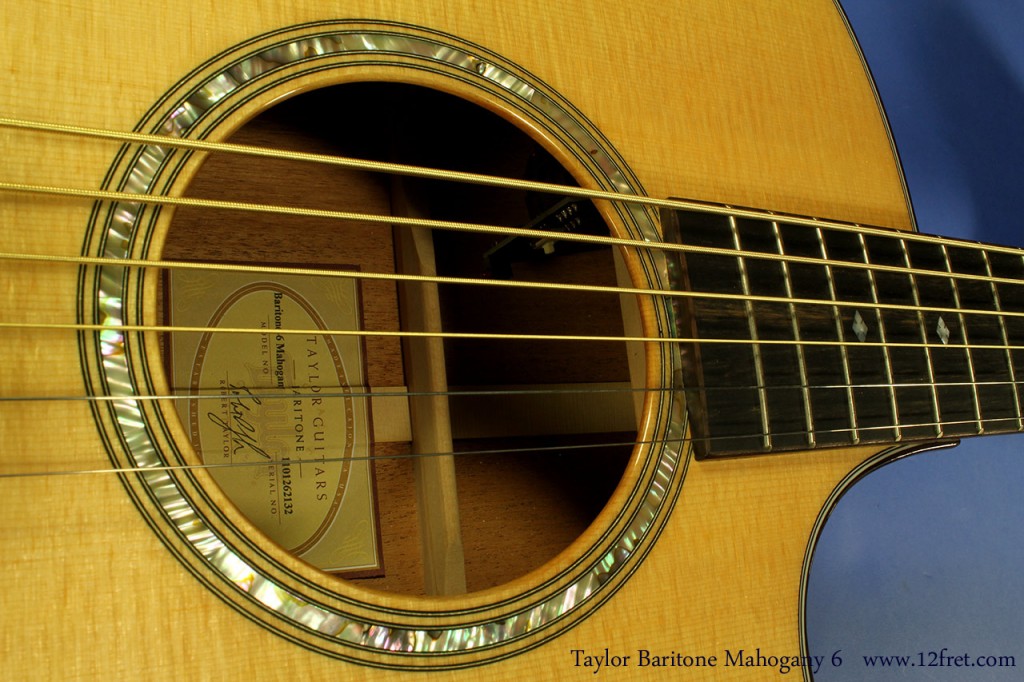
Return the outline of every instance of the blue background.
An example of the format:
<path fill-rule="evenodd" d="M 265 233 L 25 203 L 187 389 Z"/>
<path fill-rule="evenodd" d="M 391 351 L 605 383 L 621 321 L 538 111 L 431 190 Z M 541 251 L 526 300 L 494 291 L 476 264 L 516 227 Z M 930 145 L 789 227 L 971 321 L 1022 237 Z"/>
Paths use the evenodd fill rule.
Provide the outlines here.
<path fill-rule="evenodd" d="M 1024 680 L 1024 439 L 1017 436 L 971 439 L 952 450 L 912 457 L 889 465 L 864 479 L 846 495 L 829 521 L 813 562 L 809 589 L 808 628 L 812 653 L 827 655 L 842 648 L 843 665 L 835 670 L 826 665 L 815 680 Z M 841 0 L 876 82 L 901 157 L 920 231 L 1024 246 L 1022 172 L 1024 146 L 1024 3 L 1017 0 Z M 862 656 L 882 654 L 926 654 L 947 647 L 949 655 L 1015 655 L 1017 668 L 866 668 Z"/>

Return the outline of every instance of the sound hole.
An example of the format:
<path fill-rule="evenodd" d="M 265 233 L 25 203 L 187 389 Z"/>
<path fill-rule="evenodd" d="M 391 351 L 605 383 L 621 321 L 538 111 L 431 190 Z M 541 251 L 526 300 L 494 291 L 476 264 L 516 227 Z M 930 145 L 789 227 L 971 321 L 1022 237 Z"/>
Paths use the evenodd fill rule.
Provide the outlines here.
<path fill-rule="evenodd" d="M 445 339 L 439 357 L 398 338 L 370 336 L 362 340 L 365 384 L 372 392 L 436 391 L 438 376 L 449 399 L 455 481 L 452 496 L 435 497 L 439 483 L 423 474 L 424 448 L 440 416 L 428 404 L 425 419 L 409 418 L 409 399 L 374 400 L 370 414 L 370 439 L 365 454 L 371 456 L 383 570 L 346 576 L 370 587 L 409 595 L 483 590 L 520 577 L 554 558 L 588 528 L 608 501 L 632 454 L 637 418 L 626 345 L 620 342 Z M 511 177 L 572 182 L 570 175 L 538 144 L 505 120 L 457 97 L 410 85 L 363 83 L 316 90 L 281 103 L 238 129 L 231 142 L 398 162 Z M 616 284 L 615 256 L 610 248 L 578 249 L 557 240 L 550 255 L 529 242 L 515 241 L 488 255 L 503 240 L 500 236 L 437 231 L 425 237 L 434 254 L 424 266 L 401 254 L 414 229 L 362 222 L 178 209 L 162 252 L 165 259 L 309 266 L 389 273 L 436 268 L 437 275 L 602 285 Z M 189 196 L 514 226 L 526 226 L 560 197 L 430 180 L 404 179 L 325 166 L 215 154 L 206 159 L 186 191 Z M 359 279 L 358 315 L 365 330 L 418 330 L 436 315 L 445 331 L 622 336 L 624 308 L 635 304 L 626 297 L 594 293 L 452 285 L 437 286 L 438 312 L 423 304 L 425 285 Z M 449 558 L 433 556 L 429 538 L 450 518 L 459 519 L 448 544 L 461 545 L 453 578 Z M 434 383 L 422 384 L 422 373 L 432 374 Z"/>

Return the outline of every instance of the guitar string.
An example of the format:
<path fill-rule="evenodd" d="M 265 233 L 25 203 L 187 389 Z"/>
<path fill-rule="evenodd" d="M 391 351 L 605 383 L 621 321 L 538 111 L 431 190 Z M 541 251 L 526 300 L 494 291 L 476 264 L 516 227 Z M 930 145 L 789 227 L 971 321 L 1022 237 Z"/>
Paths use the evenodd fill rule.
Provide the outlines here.
<path fill-rule="evenodd" d="M 486 176 L 473 176 L 469 174 L 447 173 L 443 171 L 436 174 L 428 169 L 418 169 L 391 164 L 377 164 L 352 160 L 341 160 L 336 157 L 325 157 L 316 161 L 324 162 L 329 158 L 341 165 L 366 163 L 360 167 L 367 170 L 418 175 L 422 177 L 437 177 L 502 186 L 554 192 L 571 195 L 624 201 L 635 200 L 640 203 L 672 208 L 699 209 L 718 212 L 731 217 L 754 217 L 791 223 L 833 227 L 837 229 L 852 229 L 863 232 L 862 226 L 852 226 L 840 223 L 833 224 L 816 219 L 790 219 L 785 216 L 755 212 L 748 216 L 741 210 L 729 207 L 721 208 L 691 202 L 657 201 L 653 203 L 628 195 L 615 195 L 615 193 L 586 190 L 577 193 L 578 188 L 555 186 L 542 187 L 540 183 L 528 183 Z M 478 226 L 470 224 L 449 224 L 444 221 L 422 221 L 389 216 L 385 218 L 340 212 L 328 212 L 330 217 L 385 222 L 392 224 L 414 224 L 441 229 L 471 229 L 484 228 L 477 231 L 501 230 L 503 233 L 540 238 L 551 238 L 552 234 L 548 232 L 536 231 L 531 232 L 517 228 L 503 228 L 495 226 Z M 871 270 L 885 270 L 955 279 L 976 279 L 988 282 L 1004 282 L 1010 284 L 1020 284 L 1017 280 L 939 271 L 923 270 L 871 264 L 852 263 L 822 259 L 805 259 L 809 264 L 820 265 L 831 265 L 843 267 L 860 267 Z M 884 304 L 877 306 L 860 302 L 825 301 L 807 298 L 806 303 L 824 305 L 848 305 L 862 307 L 892 308 L 910 310 L 915 309 L 932 312 L 950 312 L 992 314 L 1007 316 L 1006 312 L 986 310 L 974 311 L 915 306 L 901 306 L 897 304 Z M 742 257 L 765 258 L 800 263 L 802 259 L 781 255 L 725 249 L 715 249 L 707 247 L 686 248 L 686 245 L 665 245 L 683 247 L 678 250 L 690 250 L 700 253 L 712 253 L 732 257 Z M 200 201 L 200 207 L 248 210 L 286 211 L 301 215 L 309 215 L 310 209 L 295 209 L 229 202 L 212 202 Z M 152 195 L 143 195 L 107 192 L 100 197 L 94 195 L 89 198 L 98 198 L 129 201 L 133 203 L 177 203 L 177 198 L 162 197 L 156 200 Z M 38 191 L 75 196 L 85 196 L 85 192 L 68 188 L 43 188 L 4 182 L 0 188 L 15 191 Z M 649 290 L 614 287 L 591 287 L 591 289 L 615 293 L 626 293 L 652 295 L 683 295 L 700 296 L 700 292 L 658 292 Z M 661 338 L 629 337 L 582 337 L 549 335 L 538 337 L 562 340 L 604 340 L 665 341 Z M 929 242 L 936 243 L 947 241 L 958 246 L 966 246 L 990 252 L 1001 251 L 1015 255 L 1020 255 L 1019 251 L 1006 247 L 981 247 L 953 240 L 946 240 L 942 238 L 927 238 Z M 235 153 L 247 153 L 266 156 L 279 156 L 276 151 L 252 148 L 244 150 L 240 149 L 232 149 L 212 143 L 204 143 L 218 147 L 220 151 L 231 151 Z M 118 326 L 108 326 L 93 330 L 150 331 L 173 331 L 165 328 L 125 325 Z M 658 243 L 638 242 L 634 240 L 618 240 L 614 238 L 602 238 L 603 243 L 611 243 L 622 246 L 642 246 L 650 248 L 658 248 Z M 848 345 L 907 345 L 923 347 L 971 348 L 966 344 L 943 345 L 935 344 L 874 344 L 862 342 L 858 343 L 849 342 Z M 780 297 L 763 297 L 767 302 L 786 303 L 797 303 L 797 300 Z M 976 348 L 995 348 L 1010 350 L 1016 347 L 1008 345 L 974 346 Z M 334 332 L 321 330 L 300 330 L 293 333 L 305 333 L 334 334 Z M 159 143 L 175 138 L 165 138 L 151 136 L 155 139 L 145 141 Z M 110 259 L 117 262 L 108 264 L 122 266 L 127 264 L 124 260 Z M 515 282 L 508 286 L 531 286 L 531 283 Z M 878 233 L 890 237 L 896 236 L 886 230 L 878 230 Z M 581 290 L 580 285 L 563 285 L 567 289 Z M 496 338 L 496 335 L 474 335 L 473 338 Z M 320 155 L 303 155 L 309 157 L 300 160 L 312 160 Z M 30 255 L 29 259 L 41 260 L 48 258 Z M 836 342 L 820 342 L 831 346 L 842 345 Z M 480 283 L 494 284 L 494 280 L 484 280 Z M 813 342 L 804 342 L 800 345 L 818 345 Z M 0 125 L 8 124 L 11 120 L 1 120 Z M 721 342 L 736 342 L 742 340 L 721 340 Z M 742 299 L 751 301 L 750 297 L 737 296 Z M 529 336 L 517 336 L 514 338 L 532 338 Z M 715 298 L 716 294 L 712 294 L 706 298 Z M 577 239 L 577 241 L 589 241 L 586 239 Z M 904 238 L 911 235 L 900 234 Z M 59 328 L 69 328 L 65 324 Z M 227 331 L 222 328 L 214 331 Z M 710 343 L 715 340 L 702 340 Z M 255 332 L 267 330 L 248 330 Z M 928 425 L 909 425 L 911 427 Z M 369 165 L 378 165 L 371 169 Z M 46 328 L 55 328 L 52 324 Z M 208 151 L 216 150 L 208 147 Z M 240 332 L 246 330 L 230 330 Z M 3 254 L 10 257 L 15 255 Z M 109 136 L 104 132 L 103 136 Z"/>
<path fill-rule="evenodd" d="M 1020 248 L 995 245 L 984 245 L 970 241 L 806 216 L 682 199 L 660 199 L 648 196 L 475 173 L 446 170 L 406 164 L 372 161 L 342 156 L 289 151 L 272 148 L 132 132 L 117 131 L 73 125 L 0 117 L 0 126 L 49 133 L 114 140 L 123 142 L 189 149 L 199 151 L 228 153 L 339 166 L 368 171 L 562 195 L 621 203 L 631 203 L 649 207 L 699 211 L 729 217 L 765 220 L 887 237 L 893 237 L 895 231 L 902 239 L 1018 256 L 1024 255 Z M 658 244 L 633 239 L 633 245 L 658 249 Z"/>
<path fill-rule="evenodd" d="M 26 478 L 49 476 L 115 473 L 137 473 L 246 468 L 256 466 L 276 466 L 382 460 L 401 460 L 458 456 L 491 456 L 495 455 L 570 451 L 617 447 L 631 447 L 639 445 L 659 443 L 663 441 L 641 441 L 635 440 L 606 443 L 572 444 L 523 448 L 495 448 L 446 452 L 418 453 L 388 453 L 335 457 L 313 458 L 272 459 L 253 461 L 172 465 L 163 465 L 148 467 L 115 467 L 99 469 L 31 472 L 0 473 L 0 479 L 9 478 Z M 680 442 L 686 439 L 675 439 Z"/>
<path fill-rule="evenodd" d="M 94 402 L 209 401 L 222 400 L 236 396 L 264 400 L 279 400 L 321 398 L 330 399 L 362 399 L 381 400 L 422 397 L 509 397 L 641 393 L 669 393 L 679 391 L 711 392 L 743 390 L 788 390 L 819 389 L 823 390 L 920 388 L 1024 386 L 1024 380 L 984 380 L 975 382 L 965 381 L 921 381 L 854 383 L 741 384 L 725 386 L 703 386 L 692 389 L 679 389 L 668 387 L 582 386 L 570 388 L 506 389 L 455 389 L 435 391 L 321 391 L 314 393 L 300 391 L 306 386 L 284 387 L 279 391 L 294 391 L 290 393 L 264 393 L 245 387 L 245 393 L 211 393 L 189 394 L 182 393 L 118 395 L 0 395 L 0 402 Z M 241 386 L 232 390 L 242 390 Z"/>
<path fill-rule="evenodd" d="M 896 388 L 902 386 L 917 386 L 921 387 L 951 385 L 949 386 L 968 385 L 974 386 L 979 384 L 974 382 L 914 382 L 905 384 L 837 384 L 826 386 L 807 386 L 811 388 L 886 388 Z M 916 426 L 948 426 L 958 423 L 972 423 L 1007 421 L 1019 418 L 1003 418 L 991 420 L 967 420 L 963 422 L 930 422 L 910 425 L 902 424 L 900 425 L 909 428 Z M 95 399 L 130 402 L 143 396 L 88 396 L 81 399 Z M 855 429 L 834 429 L 826 431 L 814 431 L 821 436 L 828 433 L 859 430 L 882 429 L 892 429 L 894 425 L 871 427 L 860 426 Z M 1014 385 L 1021 382 L 980 382 L 981 385 Z M 735 390 L 742 387 L 714 387 L 713 390 Z M 394 397 L 394 394 L 386 393 L 375 397 Z M 663 391 L 669 389 L 637 389 L 642 390 Z M 764 434 L 749 434 L 749 437 L 759 437 Z M 323 334 L 323 330 L 309 330 Z M 781 388 L 777 386 L 766 386 L 766 388 Z M 722 437 L 724 439 L 738 437 L 734 436 Z M 288 397 L 294 399 L 293 395 L 277 397 Z M 8 399 L 18 399 L 11 395 Z M 772 436 L 779 436 L 784 435 L 775 433 Z M 829 345 L 836 345 L 824 341 Z M 220 398 L 224 396 L 213 396 Z"/>
<path fill-rule="evenodd" d="M 576 293 L 602 293 L 618 295 L 637 295 L 794 305 L 833 306 L 912 312 L 929 312 L 955 314 L 972 314 L 1007 318 L 1024 316 L 1024 311 L 1017 311 L 914 305 L 868 301 L 836 300 L 778 296 L 736 294 L 700 291 L 549 282 L 526 280 L 506 280 L 449 276 L 370 272 L 302 267 L 254 265 L 192 261 L 168 261 L 145 259 L 55 255 L 0 252 L 0 260 L 119 267 L 284 275 L 308 275 L 347 279 L 363 279 L 377 281 L 408 282 L 524 289 L 544 291 L 566 291 Z M 1024 285 L 1024 281 L 1010 279 L 986 278 L 988 282 Z M 823 266 L 836 267 L 847 262 L 824 259 L 819 261 Z M 948 273 L 936 271 L 915 271 L 941 276 Z M 856 267 L 864 263 L 849 263 Z"/>
<path fill-rule="evenodd" d="M 0 330 L 79 331 L 102 333 L 119 332 L 146 333 L 175 333 L 276 334 L 296 336 L 333 336 L 399 338 L 429 338 L 501 341 L 524 341 L 657 343 L 671 345 L 695 344 L 775 346 L 834 347 L 925 348 L 975 350 L 1024 350 L 1024 346 L 1006 343 L 981 344 L 929 342 L 856 341 L 836 340 L 712 338 L 687 337 L 612 336 L 561 334 L 520 334 L 489 332 L 469 332 L 296 328 L 211 327 L 205 326 L 126 324 L 39 322 L 0 322 Z"/>
<path fill-rule="evenodd" d="M 688 443 L 739 440 L 764 437 L 761 433 L 697 437 L 689 436 L 658 440 L 640 440 L 511 448 L 496 448 L 424 453 L 389 453 L 317 458 L 270 459 L 224 463 L 180 464 L 139 467 L 116 467 L 89 469 L 0 473 L 0 479 L 9 479 L 104 474 L 155 473 L 276 466 L 382 460 L 404 460 L 424 458 L 486 456 L 509 454 L 565 452 L 619 447 L 623 448 L 668 443 Z M 977 419 L 938 422 L 900 423 L 899 427 L 904 430 L 926 428 L 930 429 L 979 424 Z M 813 431 L 817 436 L 870 431 L 893 431 L 896 427 L 895 423 L 886 425 L 848 427 Z M 982 433 L 968 434 L 933 434 L 912 439 L 912 443 L 947 440 L 983 435 Z M 861 441 L 839 444 L 835 447 L 880 446 L 888 442 Z M 1021 422 L 1017 416 L 981 420 L 982 423 Z M 806 431 L 772 433 L 773 437 L 807 437 Z M 775 450 L 764 454 L 783 454 L 791 451 Z"/>
<path fill-rule="evenodd" d="M 837 384 L 826 386 L 807 386 L 811 388 L 887 388 L 892 389 L 903 386 L 912 387 L 944 386 L 945 385 L 954 386 L 965 385 L 975 386 L 980 385 L 974 382 L 914 382 L 903 384 Z M 909 425 L 901 423 L 901 427 L 910 428 L 917 426 L 934 426 L 947 427 L 959 423 L 977 424 L 981 427 L 982 422 L 988 423 L 1015 420 L 1019 422 L 1019 418 L 998 418 L 1000 419 L 966 420 L 962 422 L 930 422 Z M 861 431 L 875 429 L 890 429 L 895 427 L 894 424 L 874 427 L 859 426 L 855 429 L 833 429 L 824 431 L 818 430 L 814 434 L 823 435 L 830 433 L 853 431 Z M 84 396 L 80 399 L 92 399 L 129 402 L 144 398 L 141 396 Z M 1015 385 L 1021 382 L 980 382 L 981 385 Z M 394 392 L 375 395 L 365 393 L 371 397 L 395 397 Z M 736 390 L 743 387 L 713 387 L 712 390 Z M 294 399 L 296 395 L 285 395 L 275 394 L 267 397 L 273 397 Z M 512 452 L 532 449 L 530 448 L 517 448 L 506 451 Z M 765 388 L 774 389 L 783 388 L 779 386 L 765 386 Z M 764 434 L 750 434 L 746 437 L 759 437 Z M 721 439 L 737 438 L 742 436 L 731 435 Z M 8 400 L 17 400 L 15 396 L 7 396 Z M 649 389 L 653 391 L 664 391 L 669 389 Z M 493 393 L 508 394 L 507 390 Z M 223 399 L 223 395 L 209 396 Z M 773 433 L 777 438 L 785 434 Z M 446 394 L 453 395 L 458 392 L 445 392 Z M 5 477 L 17 476 L 21 474 L 13 474 Z M 148 399 L 158 399 L 155 395 Z M 37 400 L 46 398 L 32 397 Z M 324 397 L 322 393 L 315 397 Z M 701 440 L 692 438 L 683 440 Z M 324 330 L 313 330 L 322 333 Z M 635 389 L 647 391 L 647 389 Z M 806 435 L 806 431 L 800 433 Z M 451 454 L 449 453 L 437 453 L 441 454 Z M 568 391 L 562 390 L 563 393 Z"/>
<path fill-rule="evenodd" d="M 707 338 L 612 336 L 496 334 L 478 333 L 308 329 L 279 329 L 274 333 L 297 334 L 420 337 L 578 341 L 689 343 L 721 343 L 767 345 L 790 345 L 859 346 L 982 349 L 1016 350 L 1017 346 L 1009 344 L 970 344 L 845 341 L 720 339 Z M 0 322 L 0 328 L 17 329 L 57 329 L 106 332 L 121 331 L 175 332 L 266 333 L 264 328 L 193 327 L 158 325 L 115 325 L 109 324 Z M 792 304 L 801 302 L 827 306 L 843 305 L 859 307 L 966 314 L 993 315 L 1004 317 L 1024 316 L 1021 312 L 993 310 L 978 310 L 892 304 L 867 304 L 863 302 L 833 301 L 813 299 L 791 299 L 783 297 L 757 297 L 712 293 L 706 297 L 740 300 L 759 300 L 764 302 Z M 326 271 L 307 268 L 267 268 L 199 263 L 171 262 L 85 257 L 60 257 L 60 262 L 87 264 L 110 264 L 126 267 L 169 267 L 241 270 L 270 270 L 276 273 L 314 273 L 327 272 L 343 276 L 358 276 L 360 273 Z M 595 291 L 621 293 L 618 287 L 590 287 Z M 700 292 L 678 292 L 666 290 L 665 294 L 682 294 L 698 297 L 705 295 Z M 639 294 L 660 295 L 651 290 L 631 289 Z M 389 279 L 394 276 L 384 273 L 361 273 Z M 52 257 L 38 255 L 30 258 L 37 260 L 48 260 Z M 473 283 L 489 281 L 467 279 L 457 283 Z M 526 281 L 518 285 L 534 286 Z M 574 285 L 556 285 L 560 288 Z"/>
<path fill-rule="evenodd" d="M 1004 385 L 1013 386 L 1023 382 L 984 381 L 980 382 L 919 382 L 867 384 L 833 384 L 807 387 L 840 389 L 859 388 L 886 388 L 944 386 L 995 386 Z M 145 400 L 174 399 L 195 399 L 199 397 L 223 400 L 224 394 L 204 396 L 72 396 L 61 399 L 74 400 L 132 402 Z M 989 424 L 1004 421 L 1019 421 L 1018 417 L 936 422 L 924 422 L 916 424 L 900 424 L 901 428 L 932 427 L 946 428 L 958 424 L 976 424 L 983 430 L 982 423 Z M 570 393 L 585 392 L 590 393 L 620 391 L 629 392 L 667 392 L 673 389 L 624 389 L 620 388 L 592 389 L 570 389 L 519 391 L 510 392 L 516 394 Z M 404 396 L 427 395 L 498 395 L 507 396 L 510 391 L 493 391 L 407 392 Z M 335 397 L 348 398 L 352 397 L 387 398 L 398 397 L 402 393 L 390 392 L 381 394 L 365 393 L 345 393 L 332 395 L 319 392 L 308 397 Z M 855 428 L 815 430 L 816 435 L 895 428 L 894 424 L 876 426 L 859 426 Z M 246 398 L 297 399 L 302 394 L 244 394 Z M 112 472 L 130 472 L 134 469 L 116 469 L 80 471 L 48 472 L 39 475 Z M 761 433 L 747 435 L 698 438 L 692 437 L 681 439 L 688 441 L 762 437 Z M 23 398 L 15 396 L 5 396 L 4 401 L 29 400 L 35 401 L 52 399 L 52 397 L 34 396 Z M 612 444 L 593 444 L 591 447 L 641 445 L 645 441 L 632 441 Z M 504 453 L 527 452 L 537 450 L 537 448 L 503 448 Z M 741 390 L 745 388 L 758 388 L 759 386 L 746 387 L 706 387 L 711 390 Z M 21 472 L 14 474 L 3 474 L 0 478 L 10 478 L 36 474 L 38 472 Z M 773 437 L 806 435 L 806 431 L 789 434 L 772 432 Z M 786 386 L 764 386 L 769 389 L 782 389 Z M 183 468 L 203 468 L 203 465 L 191 465 Z M 464 454 L 487 454 L 477 451 L 471 451 Z M 437 456 L 462 453 L 433 453 Z M 147 467 L 139 470 L 150 471 L 155 469 Z M 411 456 L 432 456 L 419 453 Z M 301 460 L 291 459 L 292 464 Z M 268 464 L 266 461 L 253 464 Z"/>
<path fill-rule="evenodd" d="M 1022 281 L 1018 279 L 881 264 L 859 261 L 849 261 L 735 249 L 572 233 L 556 233 L 536 229 L 442 220 L 277 205 L 112 191 L 17 183 L 0 181 L 0 191 L 48 195 L 135 204 L 165 205 L 210 210 L 238 211 L 298 217 L 308 217 L 409 227 L 418 227 L 468 233 L 490 234 L 591 244 L 735 258 L 749 258 L 819 266 L 830 266 L 878 272 L 940 277 L 946 280 L 968 280 L 999 284 L 1021 285 Z M 988 252 L 1003 251 L 1024 259 L 1024 251 L 1007 247 L 992 247 Z M 914 233 L 905 234 L 915 234 L 933 244 L 944 243 L 944 238 Z M 888 238 L 903 238 L 904 233 L 891 230 L 883 230 Z M 261 266 L 251 266 L 256 273 Z M 778 215 L 770 219 L 778 222 Z"/>

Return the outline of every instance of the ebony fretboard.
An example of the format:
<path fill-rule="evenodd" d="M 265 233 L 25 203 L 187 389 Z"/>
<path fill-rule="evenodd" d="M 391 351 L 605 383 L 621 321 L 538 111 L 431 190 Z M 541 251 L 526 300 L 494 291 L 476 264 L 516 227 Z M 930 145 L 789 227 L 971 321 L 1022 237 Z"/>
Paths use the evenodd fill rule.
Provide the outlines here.
<path fill-rule="evenodd" d="M 679 307 L 678 336 L 699 339 L 683 346 L 684 380 L 697 456 L 722 456 L 869 443 L 888 443 L 1023 430 L 1019 377 L 1024 377 L 1024 260 L 1021 253 L 977 244 L 901 233 L 869 234 L 839 227 L 676 210 L 661 213 L 667 238 L 691 245 L 787 256 L 783 261 L 728 254 L 680 253 L 681 286 L 692 291 L 736 295 L 729 299 L 685 298 Z M 765 302 L 759 296 L 785 300 Z"/>

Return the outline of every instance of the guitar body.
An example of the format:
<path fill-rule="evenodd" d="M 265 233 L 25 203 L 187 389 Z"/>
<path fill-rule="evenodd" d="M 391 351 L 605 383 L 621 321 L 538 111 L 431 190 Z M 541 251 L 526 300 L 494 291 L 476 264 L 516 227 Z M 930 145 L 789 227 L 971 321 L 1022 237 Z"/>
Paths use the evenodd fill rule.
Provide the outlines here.
<path fill-rule="evenodd" d="M 876 447 L 697 462 L 684 443 L 670 461 L 663 458 L 667 413 L 681 408 L 648 396 L 636 428 L 659 443 L 636 447 L 607 503 L 576 540 L 516 578 L 460 596 L 407 595 L 325 575 L 285 553 L 249 525 L 204 472 L 170 475 L 176 490 L 202 506 L 206 527 L 296 601 L 352 618 L 354 630 L 389 627 L 411 633 L 491 627 L 550 605 L 624 537 L 658 476 L 666 476 L 666 491 L 621 568 L 594 588 L 596 596 L 478 647 L 405 654 L 360 641 L 338 643 L 225 577 L 174 524 L 151 483 L 136 474 L 51 475 L 0 480 L 3 581 L 0 675 L 5 679 L 396 679 L 413 666 L 435 679 L 591 679 L 602 656 L 630 656 L 617 667 L 605 657 L 599 672 L 607 678 L 658 677 L 675 671 L 642 664 L 639 653 L 717 657 L 717 665 L 692 665 L 686 679 L 766 679 L 764 667 L 726 665 L 725 650 L 791 657 L 802 654 L 802 595 L 814 536 L 842 484 L 879 456 Z M 9 3 L 0 8 L 7 56 L 0 78 L 3 116 L 116 130 L 154 132 L 182 96 L 257 48 L 326 31 L 399 36 L 396 48 L 282 66 L 195 134 L 222 141 L 277 101 L 325 86 L 359 82 L 406 83 L 448 93 L 498 115 L 545 148 L 583 186 L 608 187 L 621 176 L 632 191 L 908 229 L 912 223 L 901 174 L 871 83 L 842 15 L 830 0 L 781 3 L 700 1 L 645 7 L 623 3 L 304 1 L 246 7 L 232 3 L 111 2 L 85 7 L 53 2 Z M 80 401 L 23 401 L 0 407 L 0 469 L 4 473 L 107 469 L 132 463 L 132 434 L 117 407 Z M 62 330 L 2 330 L 0 384 L 9 396 L 67 396 L 114 391 L 93 334 Z M 135 167 L 132 152 L 108 141 L 2 129 L 5 182 L 116 189 Z M 0 198 L 0 252 L 104 255 L 97 233 L 109 227 L 109 204 L 5 192 Z M 36 323 L 95 319 L 101 277 L 79 266 L 4 261 L 0 320 Z M 608 172 L 598 154 L 585 159 L 583 140 L 546 125 L 530 103 L 512 98 L 487 68 L 496 66 L 545 94 L 604 146 L 618 170 Z M 129 375 L 166 391 L 156 336 L 125 351 Z M 139 407 L 157 452 L 188 441 L 171 408 Z M 150 258 L 171 253 L 175 208 L 164 208 L 129 253 Z M 139 313 L 125 321 L 158 324 L 159 277 L 124 280 Z M 186 195 L 204 160 L 198 153 L 158 178 L 156 190 Z M 672 367 L 651 345 L 639 381 L 663 388 Z M 486 63 L 474 70 L 415 52 L 429 41 Z M 640 328 L 655 336 L 664 325 L 658 303 L 639 303 Z M 604 205 L 601 212 L 615 234 L 634 234 L 630 215 Z M 648 286 L 646 260 L 626 253 L 623 260 L 635 286 Z M 190 248 L 173 245 L 175 257 L 204 258 L 202 226 Z M 344 254 L 313 254 L 304 262 L 349 263 Z"/>

